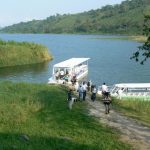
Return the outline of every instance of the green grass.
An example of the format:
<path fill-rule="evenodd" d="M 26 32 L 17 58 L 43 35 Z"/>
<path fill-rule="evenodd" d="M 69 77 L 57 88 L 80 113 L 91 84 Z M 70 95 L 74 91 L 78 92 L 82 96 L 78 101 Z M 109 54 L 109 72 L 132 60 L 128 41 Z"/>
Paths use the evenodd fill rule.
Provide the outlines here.
<path fill-rule="evenodd" d="M 86 103 L 79 102 L 75 103 L 72 110 L 68 109 L 66 98 L 66 88 L 54 85 L 37 84 L 21 83 L 14 83 L 7 81 L 3 82 L 0 82 L 0 149 L 8 150 L 12 149 L 25 150 L 46 150 L 50 149 L 55 150 L 113 150 L 111 149 L 120 150 L 127 150 L 131 149 L 129 145 L 121 142 L 119 139 L 119 135 L 113 130 L 102 125 L 93 118 L 87 115 Z M 29 141 L 25 141 L 20 138 L 23 133 L 29 137 Z"/>
<path fill-rule="evenodd" d="M 106 40 L 130 40 L 140 42 L 145 42 L 147 38 L 144 36 L 128 36 L 126 37 L 110 37 L 106 38 L 108 37 L 96 38 L 91 38 L 93 39 Z"/>
<path fill-rule="evenodd" d="M 7 41 L 1 41 L 0 39 L 0 67 L 13 66 L 20 65 L 31 64 L 40 63 L 52 59 L 52 56 L 48 53 L 48 49 L 45 46 L 33 43 L 21 42 L 10 41 L 6 42 Z"/>
<path fill-rule="evenodd" d="M 150 126 L 150 101 L 147 100 L 147 101 L 141 99 L 135 98 L 125 98 L 121 100 L 114 99 L 113 102 L 113 107 L 117 110 L 125 114 L 126 115 L 136 119 L 142 122 L 142 123 L 147 125 Z"/>
<path fill-rule="evenodd" d="M 147 38 L 146 36 L 129 36 L 129 39 L 132 40 L 139 42 L 146 42 Z"/>

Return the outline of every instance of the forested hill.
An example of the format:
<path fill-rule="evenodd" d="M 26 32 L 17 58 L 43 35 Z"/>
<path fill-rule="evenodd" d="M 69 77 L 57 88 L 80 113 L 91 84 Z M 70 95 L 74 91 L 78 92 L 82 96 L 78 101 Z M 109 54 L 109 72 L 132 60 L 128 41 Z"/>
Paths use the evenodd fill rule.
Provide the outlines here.
<path fill-rule="evenodd" d="M 21 23 L 6 27 L 0 30 L 1 32 L 16 33 L 102 33 L 123 34 L 141 34 L 143 25 L 144 17 L 145 14 L 150 14 L 150 0 L 125 0 L 127 1 L 123 1 L 121 4 L 113 5 L 107 5 L 103 7 L 100 9 L 95 10 L 91 10 L 86 12 L 75 14 L 70 15 L 70 14 L 59 15 L 51 16 L 44 20 L 35 20 L 27 22 L 21 22 Z"/>

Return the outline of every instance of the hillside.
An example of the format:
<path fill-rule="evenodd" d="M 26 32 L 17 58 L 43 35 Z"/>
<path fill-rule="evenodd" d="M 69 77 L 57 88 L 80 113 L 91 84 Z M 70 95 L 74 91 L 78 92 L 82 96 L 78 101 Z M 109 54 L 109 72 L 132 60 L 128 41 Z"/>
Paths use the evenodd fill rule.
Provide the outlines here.
<path fill-rule="evenodd" d="M 22 42 L 8 41 L 8 42 L 0 40 L 0 67 L 13 66 L 20 65 L 31 64 L 40 63 L 52 59 L 52 56 L 48 53 L 48 49 L 45 46 L 33 43 Z"/>
<path fill-rule="evenodd" d="M 141 34 L 142 32 L 143 22 L 145 13 L 146 14 L 150 14 L 150 0 L 125 0 L 127 1 L 123 1 L 119 6 L 118 4 L 113 6 L 112 5 L 108 5 L 99 9 L 71 15 L 69 14 L 60 15 L 58 14 L 54 16 L 51 16 L 44 20 L 35 20 L 27 22 L 21 22 L 21 23 L 6 27 L 2 29 L 1 28 L 1 32 L 14 33 L 97 33 L 95 34 L 102 33 L 123 34 Z"/>

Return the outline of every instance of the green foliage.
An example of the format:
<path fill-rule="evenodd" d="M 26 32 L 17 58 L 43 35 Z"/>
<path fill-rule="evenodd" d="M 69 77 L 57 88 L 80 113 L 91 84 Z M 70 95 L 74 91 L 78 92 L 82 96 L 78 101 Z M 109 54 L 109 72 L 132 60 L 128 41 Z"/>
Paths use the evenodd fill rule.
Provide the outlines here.
<path fill-rule="evenodd" d="M 108 5 L 99 9 L 95 10 L 91 10 L 87 12 L 80 13 L 73 15 L 68 14 L 51 16 L 44 20 L 35 20 L 28 22 L 25 23 L 21 22 L 21 23 L 6 27 L 1 30 L 1 32 L 18 33 L 103 33 L 124 34 L 142 34 L 142 30 L 144 19 L 144 15 L 148 15 L 150 12 L 150 1 L 148 0 L 125 0 L 127 1 L 123 1 L 120 5 L 113 5 L 115 6 Z"/>
<path fill-rule="evenodd" d="M 119 136 L 115 132 L 108 128 L 103 126 L 93 118 L 87 115 L 86 104 L 78 102 L 73 105 L 73 109 L 69 111 L 67 104 L 66 98 L 67 93 L 65 89 L 62 87 L 55 85 L 52 86 L 44 84 L 34 84 L 20 83 L 2 82 L 0 85 L 0 149 L 18 149 L 25 150 L 29 149 L 44 150 L 52 149 L 53 150 L 98 150 L 102 149 L 113 150 L 111 149 L 124 150 L 131 149 L 128 144 L 119 141 Z M 29 139 L 28 141 L 22 139 L 20 135 L 27 135 Z"/>
<path fill-rule="evenodd" d="M 126 115 L 141 121 L 145 124 L 148 125 L 150 125 L 150 102 L 149 100 L 145 100 L 141 98 L 140 99 L 138 98 L 123 98 L 123 100 L 119 100 L 115 99 L 113 101 L 113 107 L 119 111 L 124 113 Z"/>
<path fill-rule="evenodd" d="M 143 33 L 147 38 L 146 42 L 141 46 L 140 45 L 139 50 L 132 54 L 134 55 L 130 58 L 133 59 L 134 59 L 138 62 L 140 58 L 140 63 L 143 64 L 144 64 L 145 61 L 149 58 L 150 58 L 150 16 L 148 15 L 146 16 L 145 17 L 144 22 Z"/>
<path fill-rule="evenodd" d="M 121 37 L 109 37 L 95 38 L 90 38 L 93 39 L 106 40 L 129 40 L 132 41 L 130 40 L 141 42 L 145 42 L 147 38 L 148 37 L 142 36 L 128 36 L 124 37 L 125 36 Z"/>
<path fill-rule="evenodd" d="M 45 46 L 33 43 L 22 42 L 8 41 L 9 42 L 0 40 L 0 67 L 11 66 L 19 65 L 30 64 L 43 62 L 52 59 L 52 56 L 48 53 L 48 49 Z"/>

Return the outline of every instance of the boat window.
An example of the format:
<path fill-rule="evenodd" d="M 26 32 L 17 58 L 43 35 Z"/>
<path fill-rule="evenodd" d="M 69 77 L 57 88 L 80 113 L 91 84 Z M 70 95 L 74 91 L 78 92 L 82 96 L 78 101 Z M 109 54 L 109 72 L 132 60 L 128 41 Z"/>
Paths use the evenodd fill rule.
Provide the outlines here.
<path fill-rule="evenodd" d="M 147 88 L 128 88 L 128 92 L 146 92 L 147 90 Z"/>
<path fill-rule="evenodd" d="M 98 91 L 101 91 L 102 90 L 100 85 L 98 88 Z"/>
<path fill-rule="evenodd" d="M 111 89 L 111 93 L 118 93 L 116 92 L 120 89 L 119 88 L 115 86 Z"/>
<path fill-rule="evenodd" d="M 83 63 L 79 65 L 74 68 L 74 72 L 75 76 L 79 76 L 80 75 L 88 70 L 88 66 L 85 64 Z"/>
<path fill-rule="evenodd" d="M 59 68 L 55 68 L 54 70 L 54 74 L 55 73 L 59 72 Z"/>

